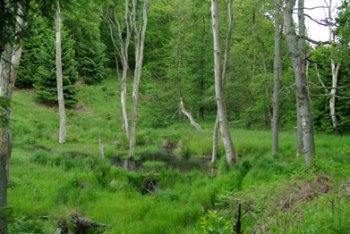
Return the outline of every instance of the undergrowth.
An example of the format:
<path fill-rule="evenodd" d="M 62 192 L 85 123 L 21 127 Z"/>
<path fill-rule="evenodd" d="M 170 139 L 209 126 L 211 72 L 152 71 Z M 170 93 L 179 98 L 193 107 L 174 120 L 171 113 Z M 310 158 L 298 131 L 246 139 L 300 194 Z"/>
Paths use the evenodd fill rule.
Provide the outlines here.
<path fill-rule="evenodd" d="M 295 157 L 295 131 L 284 130 L 280 136 L 281 153 L 277 156 L 270 155 L 271 135 L 268 130 L 247 130 L 233 126 L 231 130 L 239 159 L 232 169 L 227 166 L 222 145 L 219 145 L 219 160 L 212 166 L 209 161 L 211 153 L 212 122 L 202 122 L 203 132 L 195 131 L 188 122 L 163 128 L 147 128 L 146 110 L 140 109 L 141 121 L 137 138 L 136 157 L 139 169 L 135 171 L 127 171 L 115 162 L 122 163 L 128 156 L 128 143 L 121 125 L 121 118 L 117 84 L 114 80 L 106 79 L 100 86 L 80 86 L 77 108 L 68 110 L 68 135 L 67 144 L 58 145 L 58 116 L 56 108 L 35 104 L 32 91 L 18 91 L 14 92 L 13 115 L 11 126 L 13 130 L 14 148 L 11 163 L 11 175 L 9 187 L 9 210 L 10 233 L 53 233 L 63 220 L 69 220 L 72 214 L 78 214 L 99 223 L 108 225 L 107 229 L 100 232 L 112 233 L 232 233 L 237 220 L 238 208 L 241 203 L 241 226 L 243 233 L 337 233 L 349 233 L 350 193 L 349 136 L 316 134 L 317 156 L 309 170 L 305 168 L 303 158 Z M 98 141 L 100 137 L 105 147 L 105 159 L 99 155 Z M 314 191 L 307 191 L 306 186 L 316 186 Z M 327 178 L 326 182 L 316 182 L 322 177 Z M 157 158 L 144 157 L 155 154 Z M 165 157 L 175 157 L 168 162 Z M 298 195 L 304 193 L 305 197 Z"/>

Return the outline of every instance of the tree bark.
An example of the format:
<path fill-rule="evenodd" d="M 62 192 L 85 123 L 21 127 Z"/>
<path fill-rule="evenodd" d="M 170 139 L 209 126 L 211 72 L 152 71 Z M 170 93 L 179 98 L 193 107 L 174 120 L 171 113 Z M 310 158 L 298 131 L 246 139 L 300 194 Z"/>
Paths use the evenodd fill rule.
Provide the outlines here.
<path fill-rule="evenodd" d="M 313 129 L 312 123 L 311 108 L 311 103 L 309 98 L 309 94 L 308 85 L 306 81 L 305 72 L 305 62 L 306 58 L 305 43 L 305 33 L 304 10 L 304 0 L 298 0 L 298 19 L 299 35 L 297 35 L 294 25 L 293 18 L 293 11 L 296 1 L 297 0 L 287 0 L 285 5 L 284 12 L 284 23 L 285 21 L 287 39 L 289 51 L 291 55 L 295 77 L 296 89 L 297 95 L 298 115 L 300 115 L 300 120 L 303 138 L 303 145 L 305 162 L 307 167 L 310 167 L 310 162 L 312 158 L 315 154 L 315 149 Z"/>
<path fill-rule="evenodd" d="M 214 44 L 214 62 L 215 84 L 215 92 L 218 111 L 219 122 L 221 133 L 223 143 L 226 155 L 227 162 L 231 167 L 235 163 L 236 159 L 236 155 L 234 149 L 231 136 L 229 129 L 229 125 L 224 95 L 224 89 L 222 76 L 223 72 L 221 70 L 221 57 L 220 34 L 219 18 L 218 9 L 218 0 L 212 0 L 211 2 L 212 24 Z"/>
<path fill-rule="evenodd" d="M 118 54 L 123 67 L 122 72 L 122 76 L 120 80 L 121 95 L 120 97 L 122 113 L 122 125 L 125 131 L 127 139 L 129 139 L 129 126 L 127 110 L 127 103 L 126 99 L 127 93 L 127 88 L 126 83 L 129 66 L 128 59 L 128 52 L 132 31 L 130 27 L 129 18 L 130 17 L 129 10 L 129 0 L 125 0 L 124 20 L 124 24 L 126 31 L 126 36 L 127 37 L 123 38 L 123 33 L 115 11 L 113 19 L 108 17 L 107 21 L 109 25 L 110 29 L 111 39 L 114 47 Z M 119 42 L 120 46 L 118 47 L 114 36 L 114 32 L 116 32 Z M 134 12 L 131 13 L 134 14 Z M 119 72 L 118 75 L 119 77 Z"/>
<path fill-rule="evenodd" d="M 335 60 L 331 58 L 331 62 L 332 80 L 332 87 L 330 93 L 331 98 L 330 98 L 329 102 L 331 119 L 332 121 L 333 130 L 336 130 L 337 128 L 336 106 L 336 95 L 338 83 L 338 78 L 340 66 L 340 64 L 335 64 Z M 331 45 L 333 41 L 334 43 L 332 28 L 332 22 L 328 22 L 329 38 L 329 42 Z M 332 21 L 332 0 L 329 0 L 328 9 L 328 19 Z"/>
<path fill-rule="evenodd" d="M 338 83 L 338 77 L 340 66 L 340 64 L 335 64 L 334 60 L 332 58 L 331 60 L 332 78 L 332 87 L 330 93 L 331 97 L 329 101 L 330 111 L 330 113 L 332 121 L 333 129 L 336 130 L 337 128 L 336 106 L 336 94 Z"/>
<path fill-rule="evenodd" d="M 0 114 L 1 121 L 0 122 L 0 212 L 7 208 L 7 187 L 10 177 L 10 159 L 12 151 L 12 144 L 11 131 L 9 124 L 11 114 L 10 103 L 12 99 L 12 94 L 14 86 L 16 79 L 16 69 L 19 65 L 22 53 L 22 42 L 23 41 L 19 40 L 17 45 L 13 47 L 8 43 L 4 46 L 4 50 L 0 57 L 0 98 L 6 100 L 7 104 L 5 107 L 1 107 Z M 19 14 L 16 18 L 17 23 L 16 30 L 18 33 L 23 25 L 23 20 L 20 16 L 23 10 L 20 4 L 17 10 Z M 0 233 L 7 233 L 7 222 L 6 217 L 0 216 Z"/>
<path fill-rule="evenodd" d="M 5 46 L 1 59 L 0 87 L 0 98 L 7 102 L 6 106 L 1 109 L 0 143 L 0 212 L 4 212 L 7 207 L 7 191 L 9 166 L 9 162 L 11 151 L 11 135 L 8 120 L 9 122 L 10 114 L 11 114 L 9 105 L 11 100 L 11 80 L 10 82 L 11 76 L 10 77 L 11 69 L 11 63 L 12 47 L 8 42 Z M 7 233 L 7 221 L 5 216 L 0 216 L 0 233 Z"/>
<path fill-rule="evenodd" d="M 59 138 L 59 143 L 61 144 L 65 143 L 66 139 L 66 121 L 65 104 L 64 100 L 63 79 L 62 70 L 61 39 L 61 32 L 62 22 L 59 1 L 57 1 L 56 12 L 56 68 L 57 90 L 58 99 L 59 115 L 60 119 Z"/>
<path fill-rule="evenodd" d="M 222 70 L 221 79 L 222 77 L 222 84 L 223 88 L 222 89 L 224 92 L 225 81 L 228 63 L 229 54 L 231 45 L 231 41 L 233 24 L 232 4 L 232 0 L 229 0 L 227 6 L 228 10 L 229 24 L 227 30 L 226 38 L 226 42 L 224 56 L 224 64 Z M 217 158 L 218 142 L 219 129 L 220 125 L 219 120 L 219 114 L 217 111 L 216 119 L 214 127 L 213 137 L 212 144 L 213 142 L 212 149 L 212 156 L 211 160 L 213 164 L 215 162 Z"/>
<path fill-rule="evenodd" d="M 274 18 L 275 28 L 275 37 L 274 41 L 275 45 L 274 65 L 274 77 L 273 100 L 273 105 L 272 128 L 272 154 L 276 156 L 279 152 L 279 129 L 280 107 L 280 99 L 279 95 L 280 89 L 280 82 L 282 74 L 281 53 L 281 46 L 280 23 L 280 0 L 275 0 L 275 14 Z"/>
<path fill-rule="evenodd" d="M 129 155 L 130 159 L 134 159 L 136 140 L 137 127 L 138 117 L 138 104 L 139 86 L 141 75 L 143 60 L 144 46 L 145 36 L 147 25 L 147 12 L 148 0 L 144 0 L 144 3 L 142 13 L 142 23 L 141 30 L 137 27 L 136 16 L 136 8 L 137 0 L 132 0 L 133 7 L 132 20 L 132 26 L 134 31 L 135 55 L 135 62 L 136 62 L 134 74 L 133 87 L 132 98 L 133 96 L 133 105 L 131 123 L 131 127 L 129 137 L 129 146 L 130 150 Z"/>
<path fill-rule="evenodd" d="M 215 163 L 216 159 L 217 159 L 218 143 L 219 126 L 219 122 L 218 113 L 217 115 L 214 127 L 212 142 L 212 153 L 211 162 L 214 163 Z"/>
<path fill-rule="evenodd" d="M 298 98 L 296 98 L 296 103 L 297 119 L 297 140 L 296 138 L 297 150 L 296 148 L 297 152 L 296 153 L 297 157 L 303 156 L 304 154 L 304 149 L 303 136 L 303 132 L 302 128 L 300 112 L 299 107 L 299 102 Z M 296 97 L 297 97 L 297 92 L 296 93 Z"/>
<path fill-rule="evenodd" d="M 184 99 L 180 98 L 180 107 L 181 111 L 190 121 L 191 125 L 195 128 L 200 131 L 203 131 L 202 127 L 195 121 L 191 113 L 186 110 L 184 105 L 183 100 Z"/>

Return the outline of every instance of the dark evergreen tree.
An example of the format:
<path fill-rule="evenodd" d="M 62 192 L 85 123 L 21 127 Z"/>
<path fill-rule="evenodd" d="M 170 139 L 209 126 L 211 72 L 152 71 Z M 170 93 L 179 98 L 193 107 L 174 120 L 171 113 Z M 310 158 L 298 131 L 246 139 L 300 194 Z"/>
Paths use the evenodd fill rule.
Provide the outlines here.
<path fill-rule="evenodd" d="M 47 28 L 48 34 L 46 38 L 46 42 L 40 46 L 40 50 L 37 61 L 38 67 L 37 71 L 35 75 L 35 87 L 37 91 L 36 95 L 36 99 L 41 102 L 49 104 L 57 104 L 57 88 L 56 75 L 55 52 L 55 37 L 54 30 Z M 62 34 L 62 59 L 64 94 L 65 102 L 66 106 L 71 106 L 77 103 L 76 94 L 77 91 L 74 85 L 78 78 L 77 68 L 76 70 L 77 64 L 74 55 L 74 42 L 69 36 L 63 27 Z"/>
<path fill-rule="evenodd" d="M 40 64 L 36 63 L 39 59 L 41 46 L 46 42 L 48 36 L 48 21 L 42 17 L 36 7 L 33 6 L 28 18 L 29 20 L 28 37 L 25 38 L 23 44 L 23 50 L 20 65 L 17 70 L 17 75 L 16 84 L 15 84 L 17 88 L 32 88 L 35 82 L 35 76 Z M 52 31 L 49 32 L 52 33 Z"/>
<path fill-rule="evenodd" d="M 87 84 L 92 84 L 100 82 L 104 77 L 104 65 L 106 61 L 105 56 L 105 46 L 101 41 L 101 34 L 100 27 L 101 21 L 100 6 L 95 1 L 87 0 L 76 2 L 78 8 L 80 4 L 85 6 L 78 12 L 74 7 L 66 13 L 63 18 L 67 29 L 75 42 L 75 56 L 77 63 L 77 67 L 79 75 Z"/>

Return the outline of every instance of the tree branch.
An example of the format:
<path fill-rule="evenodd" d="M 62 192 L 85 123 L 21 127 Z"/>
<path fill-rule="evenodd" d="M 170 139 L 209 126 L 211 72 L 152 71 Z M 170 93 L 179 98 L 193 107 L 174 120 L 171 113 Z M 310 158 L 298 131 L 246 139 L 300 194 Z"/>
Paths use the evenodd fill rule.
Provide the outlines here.
<path fill-rule="evenodd" d="M 304 14 L 305 16 L 314 22 L 318 24 L 326 27 L 329 26 L 330 22 L 327 20 L 321 20 L 326 22 L 324 23 L 319 21 L 313 18 L 307 14 Z"/>
<path fill-rule="evenodd" d="M 311 43 L 319 45 L 325 45 L 332 44 L 328 41 L 317 41 L 310 38 L 306 36 L 300 35 L 299 36 L 299 37 Z"/>
<path fill-rule="evenodd" d="M 203 131 L 202 127 L 195 121 L 191 113 L 187 112 L 187 110 L 185 109 L 182 97 L 180 99 L 180 108 L 182 113 L 187 116 L 190 121 L 191 125 L 197 129 L 197 130 L 202 131 Z"/>
<path fill-rule="evenodd" d="M 310 7 L 298 8 L 294 8 L 294 10 L 304 9 L 305 10 L 309 10 L 322 9 L 326 9 L 329 7 L 323 6 L 318 6 L 314 7 Z"/>

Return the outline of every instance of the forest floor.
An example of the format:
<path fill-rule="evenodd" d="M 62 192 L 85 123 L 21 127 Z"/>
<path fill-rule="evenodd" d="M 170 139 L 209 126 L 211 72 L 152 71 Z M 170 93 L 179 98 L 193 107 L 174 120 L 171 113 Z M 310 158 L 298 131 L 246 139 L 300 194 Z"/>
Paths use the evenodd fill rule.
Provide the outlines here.
<path fill-rule="evenodd" d="M 35 103 L 33 91 L 15 91 L 11 124 L 14 139 L 9 190 L 9 204 L 11 208 L 10 233 L 54 233 L 57 227 L 75 229 L 71 216 L 78 215 L 109 226 L 96 228 L 84 233 L 128 233 L 132 234 L 153 233 L 231 233 L 237 221 L 239 205 L 241 209 L 241 230 L 246 233 L 350 233 L 350 136 L 316 134 L 317 157 L 309 171 L 305 167 L 303 159 L 295 156 L 295 131 L 283 131 L 280 137 L 281 154 L 274 157 L 270 154 L 271 134 L 269 130 L 248 130 L 232 126 L 233 139 L 240 157 L 237 164 L 229 171 L 223 156 L 215 163 L 215 175 L 207 159 L 211 153 L 212 123 L 202 123 L 205 130 L 199 133 L 187 123 L 157 129 L 145 127 L 146 113 L 140 106 L 140 121 L 137 139 L 137 171 L 128 171 L 121 166 L 127 154 L 128 143 L 121 127 L 121 119 L 118 86 L 114 79 L 107 79 L 99 85 L 93 86 L 80 85 L 78 95 L 79 103 L 75 109 L 67 110 L 68 134 L 67 143 L 63 145 L 58 144 L 58 116 L 56 108 Z M 99 137 L 103 142 L 105 149 L 105 159 L 99 156 Z M 219 154 L 223 155 L 222 145 Z"/>

